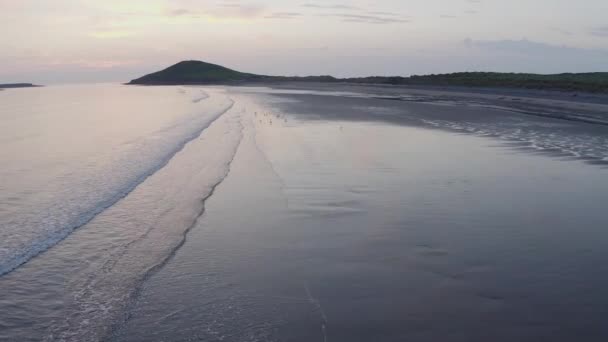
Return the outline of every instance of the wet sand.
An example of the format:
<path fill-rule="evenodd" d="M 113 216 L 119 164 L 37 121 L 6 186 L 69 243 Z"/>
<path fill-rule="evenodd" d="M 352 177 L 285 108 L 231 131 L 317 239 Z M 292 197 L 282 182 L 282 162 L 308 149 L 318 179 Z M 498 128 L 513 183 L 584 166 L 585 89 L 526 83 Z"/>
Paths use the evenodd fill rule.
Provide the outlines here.
<path fill-rule="evenodd" d="M 243 137 L 226 177 L 205 204 L 205 212 L 189 232 L 184 244 L 165 265 L 144 282 L 124 324 L 117 326 L 111 341 L 466 341 L 606 341 L 608 330 L 602 319 L 607 313 L 608 262 L 605 205 L 608 201 L 607 168 L 608 128 L 603 125 L 531 115 L 517 111 L 434 98 L 423 101 L 399 101 L 363 96 L 345 96 L 260 90 L 231 89 L 231 96 L 242 109 Z"/>
<path fill-rule="evenodd" d="M 430 86 L 391 86 L 347 84 L 299 83 L 279 85 L 267 84 L 270 88 L 306 91 L 343 92 L 354 94 L 363 94 L 367 97 L 398 101 L 430 103 L 445 103 L 492 108 L 501 108 L 533 116 L 568 119 L 576 121 L 588 121 L 594 123 L 608 123 L 608 94 L 601 94 L 551 91 L 546 91 L 529 89 L 450 87 Z"/>

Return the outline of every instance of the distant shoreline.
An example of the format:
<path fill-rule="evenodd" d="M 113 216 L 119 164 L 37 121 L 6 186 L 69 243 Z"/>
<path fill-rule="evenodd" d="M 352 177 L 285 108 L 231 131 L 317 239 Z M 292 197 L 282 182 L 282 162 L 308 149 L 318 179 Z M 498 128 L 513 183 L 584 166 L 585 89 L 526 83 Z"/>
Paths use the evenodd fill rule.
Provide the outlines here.
<path fill-rule="evenodd" d="M 380 76 L 345 78 L 337 78 L 329 75 L 300 77 L 296 76 L 276 76 L 260 75 L 233 70 L 219 65 L 190 60 L 180 62 L 167 68 L 130 81 L 128 85 L 235 85 L 268 83 L 266 84 L 305 83 L 376 85 L 380 86 L 447 87 L 516 89 L 579 93 L 608 94 L 608 72 L 576 73 L 566 73 L 549 75 L 522 73 L 471 72 L 462 72 L 447 74 L 436 74 L 420 76 L 414 75 L 409 77 L 395 76 Z"/>
<path fill-rule="evenodd" d="M 608 93 L 597 93 L 549 89 L 508 88 L 506 87 L 459 86 L 453 85 L 448 86 L 436 85 L 405 85 L 375 84 L 340 82 L 310 82 L 293 81 L 267 82 L 261 81 L 253 82 L 241 81 L 239 82 L 209 83 L 177 83 L 155 84 L 135 84 L 125 83 L 125 85 L 148 86 L 222 86 L 245 87 L 263 87 L 289 89 L 311 89 L 344 90 L 365 88 L 370 89 L 376 88 L 381 89 L 391 89 L 397 91 L 425 91 L 451 93 L 453 94 L 460 93 L 509 97 L 534 98 L 540 98 L 573 102 L 578 102 L 608 105 Z"/>
<path fill-rule="evenodd" d="M 9 83 L 7 84 L 0 84 L 0 89 L 23 88 L 40 87 L 41 87 L 41 85 L 37 85 L 30 83 Z"/>
<path fill-rule="evenodd" d="M 589 124 L 608 126 L 608 94 L 581 94 L 574 96 L 559 92 L 521 89 L 511 89 L 417 86 L 392 86 L 353 84 L 322 84 L 292 83 L 279 86 L 270 84 L 265 85 L 271 88 L 295 90 L 307 90 L 362 94 L 366 97 L 387 101 L 422 103 L 442 103 L 460 104 L 466 106 L 484 107 L 492 109 L 502 109 L 526 115 L 545 117 L 562 120 L 583 122 Z"/>
<path fill-rule="evenodd" d="M 461 94 L 513 98 L 531 98 L 600 104 L 608 105 L 608 93 L 594 93 L 574 91 L 550 89 L 540 89 L 518 88 L 480 86 L 434 85 L 400 85 L 378 84 L 352 83 L 345 82 L 341 83 L 289 82 L 274 83 L 270 82 L 259 82 L 253 83 L 232 84 L 235 86 L 256 86 L 277 87 L 289 89 L 321 89 L 325 88 L 333 90 L 340 89 L 340 90 L 375 89 L 393 90 L 400 93 L 400 91 L 432 93 Z"/>
<path fill-rule="evenodd" d="M 396 85 L 337 82 L 232 82 L 209 84 L 199 84 L 195 83 L 183 84 L 167 84 L 165 85 L 206 86 L 262 87 L 278 89 L 330 92 L 352 93 L 356 97 L 370 98 L 387 101 L 435 103 L 443 102 L 450 103 L 458 103 L 493 109 L 502 109 L 525 115 L 572 121 L 595 125 L 608 126 L 608 93 L 598 93 L 570 92 L 563 91 L 514 88 L 448 86 L 416 85 Z M 142 86 L 157 86 L 150 84 L 146 84 Z"/>
<path fill-rule="evenodd" d="M 592 91 L 578 88 L 540 87 L 525 87 L 490 85 L 476 85 L 429 83 L 381 83 L 375 82 L 353 81 L 349 79 L 337 79 L 333 81 L 307 80 L 307 77 L 285 77 L 285 79 L 279 79 L 283 76 L 272 77 L 255 80 L 200 81 L 192 82 L 150 82 L 140 83 L 131 81 L 123 84 L 126 85 L 149 86 L 256 86 L 303 85 L 307 84 L 312 85 L 343 86 L 370 86 L 396 88 L 411 89 L 438 89 L 448 91 L 491 92 L 520 92 L 524 93 L 529 92 L 551 94 L 562 96 L 566 95 L 574 97 L 581 95 L 587 95 L 604 97 L 608 97 L 608 89 L 604 91 Z"/>

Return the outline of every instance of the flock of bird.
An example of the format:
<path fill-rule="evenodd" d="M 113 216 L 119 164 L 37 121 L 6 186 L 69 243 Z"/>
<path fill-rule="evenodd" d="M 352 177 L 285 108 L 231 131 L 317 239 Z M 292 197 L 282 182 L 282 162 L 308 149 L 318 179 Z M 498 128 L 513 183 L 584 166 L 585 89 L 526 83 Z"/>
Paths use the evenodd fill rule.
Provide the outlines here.
<path fill-rule="evenodd" d="M 272 119 L 274 118 L 279 121 L 282 117 L 280 114 L 265 113 L 261 113 L 260 117 L 259 115 L 258 117 L 258 112 L 255 112 L 254 114 L 260 124 L 264 123 L 268 123 L 270 125 L 274 124 Z M 284 117 L 283 116 L 283 121 L 286 123 L 288 118 Z"/>
<path fill-rule="evenodd" d="M 267 113 L 258 113 L 257 111 L 253 113 L 255 117 L 258 118 L 258 122 L 261 124 L 265 124 L 266 123 L 272 126 L 273 124 L 273 117 L 277 120 L 283 119 L 283 120 L 286 124 L 288 121 L 287 117 L 285 117 L 280 114 L 273 114 L 269 112 Z M 342 131 L 344 127 L 340 125 L 338 130 Z"/>

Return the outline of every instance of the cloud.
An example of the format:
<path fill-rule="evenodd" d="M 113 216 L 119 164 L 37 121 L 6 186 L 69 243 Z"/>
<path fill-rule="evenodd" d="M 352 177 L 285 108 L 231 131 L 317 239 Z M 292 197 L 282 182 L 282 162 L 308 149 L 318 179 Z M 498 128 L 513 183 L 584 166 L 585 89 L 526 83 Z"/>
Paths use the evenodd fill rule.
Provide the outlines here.
<path fill-rule="evenodd" d="M 100 39 L 113 39 L 129 37 L 135 35 L 135 32 L 130 31 L 126 30 L 108 30 L 106 31 L 95 31 L 90 33 L 89 36 Z"/>
<path fill-rule="evenodd" d="M 604 37 L 608 38 L 608 26 L 604 26 L 602 27 L 598 27 L 594 28 L 590 31 L 591 35 L 599 37 Z"/>
<path fill-rule="evenodd" d="M 371 15 L 389 16 L 399 16 L 399 14 L 391 12 L 383 11 L 368 11 L 367 13 Z"/>
<path fill-rule="evenodd" d="M 485 56 L 497 63 L 504 60 L 506 64 L 510 65 L 516 70 L 541 70 L 544 72 L 572 72 L 601 71 L 606 68 L 606 60 L 608 60 L 608 49 L 589 49 L 531 41 L 526 39 L 516 40 L 473 40 L 468 38 L 463 41 L 463 45 L 470 50 L 471 56 Z"/>
<path fill-rule="evenodd" d="M 337 14 L 326 14 L 321 16 L 329 17 L 333 17 L 338 18 L 345 22 L 357 23 L 380 24 L 397 24 L 408 23 L 411 21 L 408 19 L 391 16 L 384 16 L 365 14 L 363 14 L 335 13 Z"/>
<path fill-rule="evenodd" d="M 236 3 L 228 3 L 220 4 L 219 7 L 226 9 L 229 13 L 234 14 L 241 17 L 250 17 L 255 16 L 259 14 L 264 11 L 264 6 L 253 4 L 243 4 L 234 2 Z"/>
<path fill-rule="evenodd" d="M 547 56 L 554 53 L 566 54 L 567 55 L 576 54 L 581 52 L 605 54 L 608 54 L 608 50 L 594 50 L 548 44 L 547 43 L 531 41 L 527 39 L 515 40 L 473 40 L 468 38 L 464 40 L 464 45 L 470 48 L 478 48 L 495 51 L 507 52 L 519 54 Z"/>
<path fill-rule="evenodd" d="M 304 14 L 297 12 L 274 12 L 272 13 L 267 15 L 263 18 L 272 19 L 294 19 L 302 16 Z"/>
<path fill-rule="evenodd" d="M 302 5 L 302 7 L 320 9 L 342 10 L 360 10 L 360 8 L 355 6 L 342 4 L 324 5 L 313 3 L 307 3 Z"/>
<path fill-rule="evenodd" d="M 191 11 L 187 9 L 180 8 L 178 9 L 168 10 L 166 13 L 166 15 L 170 17 L 174 17 L 188 15 L 194 15 Z"/>
<path fill-rule="evenodd" d="M 346 22 L 366 23 L 375 24 L 386 24 L 403 23 L 407 23 L 411 21 L 408 19 L 403 19 L 392 17 L 372 15 L 367 15 L 345 14 L 334 14 L 333 16 L 341 18 Z"/>
<path fill-rule="evenodd" d="M 478 7 L 483 4 L 481 0 L 467 0 L 468 3 L 474 7 Z M 476 9 L 468 8 L 470 9 L 465 10 L 464 13 L 467 14 L 471 15 L 479 13 L 480 12 Z"/>
<path fill-rule="evenodd" d="M 368 9 L 356 6 L 343 4 L 329 4 L 307 3 L 302 5 L 302 7 L 313 9 L 322 10 L 326 12 L 318 15 L 324 17 L 332 17 L 337 18 L 344 22 L 353 23 L 382 24 L 389 24 L 406 23 L 410 21 L 407 17 L 402 16 L 398 13 L 373 9 Z M 343 10 L 338 13 L 330 13 L 337 10 Z"/>
<path fill-rule="evenodd" d="M 173 7 L 166 8 L 159 16 L 173 18 L 182 17 L 199 18 L 222 19 L 244 19 L 255 18 L 263 16 L 266 11 L 264 6 L 256 4 L 245 4 L 235 1 L 224 1 L 213 5 L 205 6 L 201 6 L 201 3 L 192 1 L 181 0 L 172 2 Z"/>
<path fill-rule="evenodd" d="M 560 33 L 560 34 L 569 36 L 573 35 L 573 32 L 560 28 L 555 27 L 550 29 L 552 30 L 552 31 Z"/>
<path fill-rule="evenodd" d="M 238 1 L 230 0 L 225 1 L 204 9 L 197 8 L 197 3 L 186 0 L 177 0 L 174 4 L 181 6 L 165 10 L 163 16 L 167 17 L 183 17 L 183 16 L 195 18 L 240 19 L 260 18 L 271 19 L 293 19 L 304 17 L 307 13 L 295 11 L 270 11 L 270 9 L 264 6 L 256 4 L 245 4 Z M 317 14 L 317 16 L 337 18 L 344 22 L 355 23 L 382 24 L 389 24 L 406 23 L 410 20 L 393 12 L 377 10 L 368 10 L 353 5 L 343 4 L 304 3 L 301 7 L 311 9 L 321 10 L 326 13 Z M 339 13 L 327 13 L 327 11 L 336 11 L 341 10 Z"/>
<path fill-rule="evenodd" d="M 98 17 L 93 17 L 88 21 L 93 24 L 88 29 L 88 36 L 99 39 L 117 39 L 129 37 L 136 35 L 138 32 L 136 25 L 132 25 L 121 16 L 116 16 L 112 17 L 106 17 L 102 18 Z"/>

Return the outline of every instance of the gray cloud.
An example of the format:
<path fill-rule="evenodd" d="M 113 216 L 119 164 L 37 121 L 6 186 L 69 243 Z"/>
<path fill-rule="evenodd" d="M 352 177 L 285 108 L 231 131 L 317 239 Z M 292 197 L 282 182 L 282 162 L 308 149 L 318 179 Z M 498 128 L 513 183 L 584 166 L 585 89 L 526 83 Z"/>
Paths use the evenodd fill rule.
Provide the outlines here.
<path fill-rule="evenodd" d="M 604 26 L 602 27 L 598 27 L 591 30 L 590 33 L 595 36 L 602 37 L 607 37 L 608 39 L 608 26 Z"/>
<path fill-rule="evenodd" d="M 470 48 L 478 48 L 496 51 L 508 52 L 520 54 L 546 56 L 557 53 L 568 55 L 578 54 L 582 52 L 608 56 L 608 50 L 596 50 L 576 48 L 572 47 L 555 45 L 539 42 L 531 41 L 527 39 L 515 40 L 473 40 L 468 38 L 463 41 L 464 45 Z"/>
<path fill-rule="evenodd" d="M 555 45 L 527 40 L 473 40 L 468 38 L 463 41 L 464 46 L 470 49 L 472 56 L 484 56 L 493 61 L 493 65 L 503 64 L 510 65 L 512 69 L 523 71 L 528 70 L 535 70 L 545 72 L 574 72 L 603 71 L 608 68 L 608 49 L 589 49 Z"/>
<path fill-rule="evenodd" d="M 307 3 L 302 5 L 302 7 L 327 11 L 340 10 L 344 10 L 343 12 L 337 13 L 327 13 L 319 14 L 319 16 L 328 17 L 334 17 L 340 19 L 344 22 L 355 23 L 380 24 L 389 24 L 406 23 L 410 21 L 409 18 L 394 12 L 385 11 L 374 9 L 368 9 L 351 5 L 339 4 L 329 4 Z"/>
<path fill-rule="evenodd" d="M 383 11 L 368 11 L 367 14 L 372 15 L 389 16 L 400 16 L 399 14 L 391 12 Z"/>
<path fill-rule="evenodd" d="M 275 12 L 265 16 L 264 18 L 271 19 L 294 19 L 302 16 L 304 14 L 297 12 Z"/>
<path fill-rule="evenodd" d="M 218 4 L 214 7 L 208 8 L 203 11 L 188 7 L 182 7 L 166 10 L 164 16 L 173 17 L 187 16 L 195 18 L 201 17 L 204 15 L 211 15 L 223 17 L 236 17 L 243 18 L 262 17 L 266 19 L 294 19 L 305 16 L 305 13 L 297 12 L 284 12 L 278 11 L 269 13 L 268 9 L 262 6 L 253 4 L 244 4 L 240 2 L 227 0 Z M 363 8 L 345 4 L 329 4 L 307 3 L 301 6 L 305 8 L 329 11 L 341 10 L 344 12 L 336 13 L 324 13 L 316 15 L 326 17 L 331 17 L 339 19 L 344 22 L 356 23 L 379 24 L 389 24 L 406 23 L 410 21 L 407 17 L 402 17 L 398 13 L 376 10 L 367 10 Z"/>
<path fill-rule="evenodd" d="M 359 10 L 360 8 L 355 6 L 342 4 L 324 5 L 319 4 L 315 3 L 307 3 L 302 5 L 302 7 L 320 9 L 344 10 Z"/>
<path fill-rule="evenodd" d="M 342 19 L 342 21 L 347 22 L 359 23 L 380 24 L 388 24 L 407 23 L 411 21 L 408 19 L 391 16 L 384 16 L 365 14 L 358 14 L 338 13 L 335 14 L 328 14 L 322 16 L 334 17 Z"/>
<path fill-rule="evenodd" d="M 176 1 L 173 8 L 169 8 L 159 15 L 169 17 L 184 17 L 199 18 L 205 16 L 205 15 L 226 18 L 250 18 L 262 16 L 267 9 L 263 6 L 255 4 L 245 4 L 235 1 L 224 1 L 219 3 L 214 6 L 208 6 L 206 7 L 194 2 L 186 1 Z M 146 15 L 143 13 L 128 13 L 131 15 Z"/>
<path fill-rule="evenodd" d="M 564 35 L 568 35 L 569 36 L 574 34 L 570 31 L 560 28 L 553 27 L 555 28 L 551 28 L 551 30 L 562 34 Z"/>
<path fill-rule="evenodd" d="M 228 17 L 255 17 L 263 13 L 266 7 L 260 5 L 252 4 L 242 4 L 238 2 L 227 2 L 219 5 L 219 8 L 214 10 L 208 11 L 215 15 L 223 16 Z"/>
<path fill-rule="evenodd" d="M 195 15 L 191 11 L 187 9 L 180 8 L 178 9 L 168 10 L 166 13 L 167 16 L 174 17 L 189 15 Z"/>
<path fill-rule="evenodd" d="M 468 3 L 474 8 L 470 8 L 464 11 L 466 12 L 463 13 L 468 14 L 477 14 L 479 11 L 477 9 L 473 9 L 478 7 L 483 4 L 481 0 L 467 0 Z"/>

